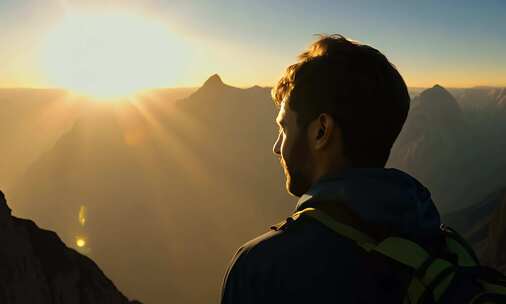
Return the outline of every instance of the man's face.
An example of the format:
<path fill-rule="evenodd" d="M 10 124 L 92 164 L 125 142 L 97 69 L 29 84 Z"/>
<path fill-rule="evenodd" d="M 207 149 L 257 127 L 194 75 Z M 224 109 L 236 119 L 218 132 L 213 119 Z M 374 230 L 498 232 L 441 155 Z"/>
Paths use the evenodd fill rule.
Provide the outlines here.
<path fill-rule="evenodd" d="M 291 194 L 299 197 L 307 191 L 311 185 L 312 159 L 310 152 L 307 133 L 305 129 L 298 126 L 297 121 L 297 113 L 290 109 L 286 102 L 282 102 L 276 121 L 279 127 L 279 135 L 273 147 L 273 151 L 280 159 L 281 166 L 283 167 L 286 179 L 286 189 Z"/>

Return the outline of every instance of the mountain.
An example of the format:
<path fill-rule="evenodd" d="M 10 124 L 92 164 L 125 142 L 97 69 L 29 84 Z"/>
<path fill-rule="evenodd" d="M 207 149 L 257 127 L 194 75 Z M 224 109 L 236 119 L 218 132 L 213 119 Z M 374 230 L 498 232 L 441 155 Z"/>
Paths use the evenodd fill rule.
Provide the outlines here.
<path fill-rule="evenodd" d="M 0 160 L 0 187 L 9 193 L 10 187 L 15 184 L 17 179 L 21 178 L 25 171 L 34 162 L 45 152 L 51 148 L 63 134 L 70 130 L 78 118 L 90 107 L 94 107 L 97 102 L 71 94 L 66 91 L 58 89 L 31 89 L 21 88 L 19 89 L 0 89 L 0 152 L 2 156 Z M 159 103 L 161 99 L 165 104 L 189 95 L 196 89 L 190 88 L 177 88 L 175 89 L 159 89 L 143 92 L 136 97 L 148 102 Z"/>
<path fill-rule="evenodd" d="M 389 166 L 400 168 L 413 175 L 425 184 L 433 191 L 433 196 L 440 209 L 445 210 L 452 208 L 447 204 L 452 200 L 451 194 L 454 190 L 447 187 L 459 187 L 448 182 L 457 178 L 456 168 L 461 165 L 454 156 L 460 153 L 459 148 L 462 144 L 459 134 L 463 133 L 468 128 L 462 116 L 462 112 L 455 98 L 445 89 L 439 85 L 435 86 L 422 92 L 413 99 L 411 109 L 404 127 L 392 150 Z"/>
<path fill-rule="evenodd" d="M 236 91 L 240 89 L 229 86 L 224 83 L 221 78 L 218 74 L 214 74 L 207 79 L 204 83 L 196 92 L 192 94 L 192 98 L 196 99 L 207 98 L 210 96 L 217 96 L 225 90 L 232 91 Z"/>
<path fill-rule="evenodd" d="M 476 87 L 472 88 L 468 88 L 461 90 L 457 96 L 458 100 L 462 107 L 469 109 L 490 110 L 505 109 L 506 105 L 506 88 L 502 87 Z"/>
<path fill-rule="evenodd" d="M 441 86 L 437 85 L 422 92 L 413 99 L 412 106 L 405 125 L 392 151 L 388 166 L 401 168 L 421 180 L 431 190 L 436 203 L 442 213 L 452 212 L 470 206 L 489 193 L 501 186 L 506 177 L 506 156 L 503 152 L 506 147 L 506 142 L 502 139 L 506 131 L 506 112 L 497 111 L 475 110 L 465 107 L 447 90 Z"/>
<path fill-rule="evenodd" d="M 498 269 L 506 274 L 506 187 L 492 193 L 482 200 L 475 204 L 467 208 L 445 215 L 443 219 L 448 224 L 459 231 L 471 244 L 474 248 L 482 264 Z"/>
<path fill-rule="evenodd" d="M 13 217 L 2 192 L 0 192 L 0 236 L 3 245 L 0 249 L 0 262 L 1 266 L 0 279 L 2 290 L 0 294 L 0 302 L 7 304 L 39 303 L 44 304 L 63 303 L 116 304 L 140 303 L 136 301 L 129 301 L 103 273 L 91 259 L 66 246 L 54 232 L 41 229 L 32 221 Z"/>
<path fill-rule="evenodd" d="M 453 120 L 457 119 L 461 112 L 461 110 L 457 101 L 450 92 L 443 87 L 439 85 L 435 85 L 431 88 L 423 91 L 418 95 L 414 97 L 413 104 L 417 106 L 419 110 L 426 112 L 430 112 L 433 114 L 431 118 L 437 122 L 442 122 L 449 119 Z"/>
<path fill-rule="evenodd" d="M 65 242 L 75 242 L 76 235 L 85 235 L 89 243 L 89 255 L 105 270 L 121 290 L 148 303 L 165 303 L 168 298 L 175 303 L 205 303 L 218 298 L 224 271 L 233 253 L 244 241 L 257 235 L 288 214 L 295 204 L 283 190 L 284 178 L 277 159 L 271 152 L 276 135 L 275 116 L 276 110 L 271 100 L 269 88 L 256 87 L 241 89 L 224 84 L 216 74 L 191 95 L 171 103 L 155 94 L 147 94 L 133 102 L 88 105 L 70 129 L 46 152 L 33 163 L 12 189 L 10 194 L 16 214 L 32 218 L 42 225 L 58 232 Z M 78 221 L 78 214 L 82 205 L 87 211 L 86 227 L 81 227 Z"/>
<path fill-rule="evenodd" d="M 21 176 L 26 168 L 43 152 L 56 142 L 61 135 L 71 127 L 78 114 L 80 105 L 71 101 L 66 91 L 47 89 L 0 89 L 0 151 L 2 156 L 0 160 L 0 188 L 9 191 L 9 187 Z"/>

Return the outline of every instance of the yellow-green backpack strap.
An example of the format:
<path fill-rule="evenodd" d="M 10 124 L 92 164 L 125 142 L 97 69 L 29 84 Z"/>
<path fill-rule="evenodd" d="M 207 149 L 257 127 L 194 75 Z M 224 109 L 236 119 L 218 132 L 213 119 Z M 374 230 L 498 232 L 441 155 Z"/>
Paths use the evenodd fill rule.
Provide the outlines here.
<path fill-rule="evenodd" d="M 454 277 L 455 266 L 446 260 L 433 258 L 429 254 L 423 247 L 410 240 L 398 237 L 389 237 L 378 244 L 375 240 L 366 234 L 348 225 L 340 223 L 330 216 L 319 210 L 314 208 L 307 208 L 292 215 L 291 219 L 296 220 L 302 215 L 310 217 L 316 220 L 330 229 L 341 235 L 354 241 L 360 246 L 369 252 L 375 251 L 411 268 L 416 272 L 421 269 L 423 269 L 419 277 L 414 276 L 408 288 L 409 303 L 418 303 L 429 290 L 437 302 L 450 284 Z"/>
<path fill-rule="evenodd" d="M 380 243 L 377 246 L 374 250 L 395 260 L 401 263 L 414 269 L 420 268 L 423 264 L 430 256 L 426 250 L 414 242 L 410 241 L 410 240 L 398 237 L 388 237 Z"/>
<path fill-rule="evenodd" d="M 450 284 L 454 277 L 455 273 L 455 265 L 443 259 L 435 258 L 431 257 L 427 251 L 422 247 L 414 242 L 407 239 L 396 237 L 388 237 L 373 250 L 386 256 L 415 270 L 415 275 L 408 289 L 408 294 L 411 303 L 418 303 L 426 292 L 430 291 L 437 302 Z"/>
<path fill-rule="evenodd" d="M 480 265 L 479 259 L 477 257 L 473 249 L 465 239 L 461 236 L 452 228 L 444 225 L 444 229 L 446 233 L 446 239 L 447 249 L 451 252 L 457 255 L 458 261 L 458 266 L 475 266 Z"/>
<path fill-rule="evenodd" d="M 292 215 L 292 219 L 296 220 L 302 215 L 307 216 L 314 219 L 335 232 L 343 236 L 356 242 L 360 246 L 366 250 L 369 251 L 375 248 L 377 242 L 372 238 L 366 234 L 348 225 L 340 223 L 325 213 L 317 209 L 313 208 L 306 208 Z"/>

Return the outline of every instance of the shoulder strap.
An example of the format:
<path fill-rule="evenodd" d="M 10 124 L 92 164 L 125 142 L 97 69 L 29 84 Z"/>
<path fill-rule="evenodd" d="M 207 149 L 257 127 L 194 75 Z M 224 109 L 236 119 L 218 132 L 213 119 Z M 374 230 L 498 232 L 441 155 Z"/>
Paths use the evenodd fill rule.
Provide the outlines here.
<path fill-rule="evenodd" d="M 290 217 L 295 221 L 303 215 L 314 219 L 335 232 L 354 241 L 361 247 L 369 252 L 376 252 L 398 262 L 407 266 L 413 270 L 415 275 L 408 288 L 408 295 L 410 303 L 418 303 L 424 299 L 427 295 L 432 295 L 436 301 L 441 297 L 453 279 L 455 272 L 455 266 L 446 260 L 432 257 L 425 249 L 416 243 L 410 240 L 398 237 L 389 237 L 378 243 L 373 239 L 364 233 L 350 226 L 340 223 L 333 218 L 321 211 L 314 208 L 307 208 L 294 214 Z"/>
<path fill-rule="evenodd" d="M 314 219 L 335 232 L 343 236 L 356 242 L 356 243 L 367 251 L 372 250 L 376 245 L 376 241 L 372 238 L 366 234 L 348 225 L 343 224 L 337 221 L 325 213 L 317 209 L 313 208 L 306 208 L 292 215 L 291 219 L 296 220 L 303 215 Z"/>
<path fill-rule="evenodd" d="M 463 266 L 476 266 L 480 265 L 479 259 L 477 257 L 473 249 L 463 237 L 458 234 L 455 230 L 448 226 L 442 224 L 442 230 L 445 232 L 446 238 L 447 247 L 449 251 L 456 254 L 458 259 L 458 265 Z"/>

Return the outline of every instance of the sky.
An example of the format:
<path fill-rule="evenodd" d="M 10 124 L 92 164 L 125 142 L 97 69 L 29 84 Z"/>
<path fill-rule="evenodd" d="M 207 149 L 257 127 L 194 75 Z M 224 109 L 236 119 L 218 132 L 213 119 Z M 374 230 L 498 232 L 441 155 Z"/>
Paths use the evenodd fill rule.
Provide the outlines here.
<path fill-rule="evenodd" d="M 481 85 L 506 86 L 506 1 L 499 0 L 467 1 L 409 1 L 372 0 L 356 1 L 267 1 L 263 0 L 209 1 L 129 1 L 0 0 L 0 87 L 66 87 L 68 78 L 75 77 L 72 65 L 80 61 L 84 53 L 96 51 L 94 56 L 100 56 L 101 50 L 84 38 L 86 31 L 95 31 L 108 37 L 125 35 L 128 39 L 122 46 L 122 50 L 129 49 L 117 63 L 117 73 L 108 75 L 105 67 L 110 58 L 88 59 L 99 63 L 96 69 L 91 62 L 82 61 L 80 65 L 89 65 L 102 74 L 121 83 L 143 78 L 145 87 L 192 87 L 201 85 L 211 74 L 218 73 L 225 83 L 241 87 L 257 85 L 272 86 L 286 68 L 315 38 L 318 33 L 339 33 L 377 48 L 398 68 L 410 87 L 428 87 L 437 83 L 449 87 L 468 87 Z M 61 25 L 71 16 L 82 14 L 89 16 L 106 13 L 110 16 L 127 15 L 140 17 L 131 26 L 118 22 L 119 34 L 114 33 L 114 21 L 92 24 L 94 19 L 82 19 L 91 26 L 75 27 Z M 166 32 L 151 35 L 150 26 L 143 32 L 134 28 L 141 17 Z M 72 37 L 51 38 L 56 31 L 71 33 Z M 88 84 L 94 75 L 84 74 L 85 78 L 75 80 Z M 86 47 L 78 50 L 73 43 L 86 40 Z"/>

